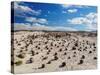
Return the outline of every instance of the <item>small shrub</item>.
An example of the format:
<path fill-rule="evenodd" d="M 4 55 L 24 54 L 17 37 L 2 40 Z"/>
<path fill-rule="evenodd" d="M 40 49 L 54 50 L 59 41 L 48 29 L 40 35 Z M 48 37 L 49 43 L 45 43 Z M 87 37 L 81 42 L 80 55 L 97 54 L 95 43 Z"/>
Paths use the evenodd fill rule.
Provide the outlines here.
<path fill-rule="evenodd" d="M 20 54 L 16 57 L 18 57 L 22 59 L 25 57 L 25 54 Z"/>
<path fill-rule="evenodd" d="M 16 66 L 18 66 L 22 64 L 22 61 L 20 60 L 16 62 L 15 61 Z"/>

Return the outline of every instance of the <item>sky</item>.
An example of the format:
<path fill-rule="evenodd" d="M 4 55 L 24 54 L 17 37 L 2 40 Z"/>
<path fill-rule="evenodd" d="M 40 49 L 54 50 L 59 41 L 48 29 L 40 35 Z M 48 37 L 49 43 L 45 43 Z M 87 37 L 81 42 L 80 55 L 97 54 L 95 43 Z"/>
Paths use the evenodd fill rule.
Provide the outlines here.
<path fill-rule="evenodd" d="M 14 25 L 14 30 L 42 30 L 59 31 L 97 31 L 97 8 L 96 6 L 92 6 L 76 5 L 59 4 L 43 3 L 26 2 L 23 2 L 19 1 L 21 2 L 14 1 L 16 2 L 12 2 L 11 6 L 11 10 L 12 14 L 11 15 L 12 25 Z"/>

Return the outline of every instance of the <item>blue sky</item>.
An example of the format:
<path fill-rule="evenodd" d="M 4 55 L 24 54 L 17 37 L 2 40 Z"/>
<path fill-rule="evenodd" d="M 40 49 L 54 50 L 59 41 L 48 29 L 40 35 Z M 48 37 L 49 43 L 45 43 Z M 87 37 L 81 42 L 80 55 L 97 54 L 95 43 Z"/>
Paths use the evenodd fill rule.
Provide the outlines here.
<path fill-rule="evenodd" d="M 92 6 L 76 5 L 59 4 L 40 3 L 22 2 L 16 2 L 12 3 L 12 13 L 14 9 L 14 15 L 11 16 L 14 17 L 14 21 L 13 18 L 11 19 L 13 20 L 12 23 L 14 23 L 14 29 L 17 30 L 25 29 L 40 30 L 49 30 L 66 31 L 96 31 L 97 29 L 97 8 L 96 6 Z"/>

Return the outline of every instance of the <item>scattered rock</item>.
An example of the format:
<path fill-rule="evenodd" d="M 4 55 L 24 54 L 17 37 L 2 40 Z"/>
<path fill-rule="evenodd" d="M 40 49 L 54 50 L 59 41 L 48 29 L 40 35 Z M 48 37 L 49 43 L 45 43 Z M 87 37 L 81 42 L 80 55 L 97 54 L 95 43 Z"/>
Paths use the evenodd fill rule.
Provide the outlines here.
<path fill-rule="evenodd" d="M 42 69 L 45 68 L 45 64 L 42 64 L 40 68 L 39 66 L 38 69 Z"/>
<path fill-rule="evenodd" d="M 27 64 L 33 63 L 33 58 L 30 58 L 30 59 L 26 61 L 26 65 Z"/>
<path fill-rule="evenodd" d="M 97 60 L 97 57 L 92 58 L 95 60 Z"/>
<path fill-rule="evenodd" d="M 59 68 L 61 68 L 66 66 L 66 63 L 64 62 L 63 61 L 61 65 L 59 65 Z"/>
<path fill-rule="evenodd" d="M 79 65 L 83 64 L 84 61 L 82 60 L 80 60 L 78 64 Z"/>

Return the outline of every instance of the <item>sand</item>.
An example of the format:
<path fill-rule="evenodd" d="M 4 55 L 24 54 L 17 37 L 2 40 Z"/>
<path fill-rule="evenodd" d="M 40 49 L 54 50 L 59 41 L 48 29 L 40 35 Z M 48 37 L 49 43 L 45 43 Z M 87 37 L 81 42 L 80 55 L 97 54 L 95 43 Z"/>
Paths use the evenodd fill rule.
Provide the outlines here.
<path fill-rule="evenodd" d="M 25 73 L 48 72 L 60 71 L 75 70 L 81 70 L 92 69 L 96 69 L 97 67 L 97 37 L 96 32 L 55 32 L 31 31 L 15 31 L 17 32 L 12 32 L 12 36 L 15 36 L 12 39 L 12 58 L 15 58 L 12 61 L 12 65 L 14 68 L 14 73 Z"/>

